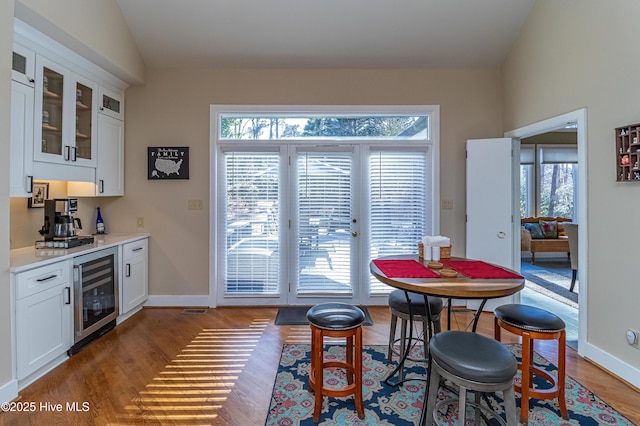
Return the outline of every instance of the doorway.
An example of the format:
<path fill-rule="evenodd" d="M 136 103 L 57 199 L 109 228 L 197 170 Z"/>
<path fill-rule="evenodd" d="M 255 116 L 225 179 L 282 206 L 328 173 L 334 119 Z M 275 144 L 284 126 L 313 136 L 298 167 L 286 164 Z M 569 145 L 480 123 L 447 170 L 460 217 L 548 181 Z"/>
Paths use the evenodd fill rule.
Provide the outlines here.
<path fill-rule="evenodd" d="M 579 355 L 586 337 L 586 325 L 588 284 L 586 280 L 588 264 L 587 257 L 587 238 L 588 220 L 586 208 L 587 203 L 586 182 L 586 109 L 581 109 L 507 132 L 505 136 L 521 140 L 530 137 L 563 128 L 570 123 L 575 123 L 577 131 L 578 161 L 578 199 L 580 200 L 577 210 L 580 219 L 579 236 L 579 259 L 578 280 L 580 288 L 578 299 L 579 308 L 577 314 L 577 347 Z M 542 304 L 549 310 L 560 316 L 565 315 L 560 306 L 550 299 L 540 299 L 535 292 L 523 291 L 521 298 L 522 303 L 529 303 L 540 306 Z M 514 161 L 519 161 L 519 158 L 514 158 Z"/>

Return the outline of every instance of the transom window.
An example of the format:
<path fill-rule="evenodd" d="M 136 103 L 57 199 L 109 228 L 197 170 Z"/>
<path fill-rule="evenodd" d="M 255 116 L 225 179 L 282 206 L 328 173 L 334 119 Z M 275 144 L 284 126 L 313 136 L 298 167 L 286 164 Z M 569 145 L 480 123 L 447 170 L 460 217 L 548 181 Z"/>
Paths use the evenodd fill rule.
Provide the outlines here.
<path fill-rule="evenodd" d="M 220 119 L 219 136 L 220 140 L 310 140 L 325 139 L 334 140 L 355 139 L 360 140 L 367 139 L 416 139 L 427 140 L 429 136 L 429 115 L 315 115 L 309 114 L 297 116 L 277 114 L 267 115 L 221 114 Z"/>

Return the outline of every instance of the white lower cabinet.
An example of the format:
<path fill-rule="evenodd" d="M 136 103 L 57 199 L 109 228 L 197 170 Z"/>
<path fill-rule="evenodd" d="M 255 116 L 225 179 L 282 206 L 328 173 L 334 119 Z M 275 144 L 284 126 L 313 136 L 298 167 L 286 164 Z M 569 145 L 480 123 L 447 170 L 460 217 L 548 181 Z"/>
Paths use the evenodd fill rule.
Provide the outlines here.
<path fill-rule="evenodd" d="M 66 352 L 71 346 L 73 342 L 72 296 L 72 283 L 70 279 L 71 266 L 68 260 L 23 272 L 15 275 L 16 293 L 16 355 L 17 379 L 21 380 L 60 357 L 65 358 Z"/>
<path fill-rule="evenodd" d="M 120 307 L 122 315 L 129 313 L 133 313 L 135 308 L 139 308 L 147 300 L 148 296 L 148 238 L 124 244 L 122 248 L 123 251 L 122 256 L 123 261 L 121 287 L 120 289 L 121 299 Z"/>

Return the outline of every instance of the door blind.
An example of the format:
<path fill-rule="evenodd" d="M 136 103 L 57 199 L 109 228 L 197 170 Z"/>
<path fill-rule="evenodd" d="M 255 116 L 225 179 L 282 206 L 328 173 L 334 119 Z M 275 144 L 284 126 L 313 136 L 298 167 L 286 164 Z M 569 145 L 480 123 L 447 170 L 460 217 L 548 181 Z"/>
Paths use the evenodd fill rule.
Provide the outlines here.
<path fill-rule="evenodd" d="M 271 152 L 225 152 L 226 203 L 225 238 L 225 294 L 235 295 L 258 294 L 279 294 L 280 257 L 278 222 L 279 177 L 280 163 L 279 154 Z"/>
<path fill-rule="evenodd" d="M 372 259 L 384 256 L 417 252 L 417 245 L 427 233 L 427 206 L 431 204 L 428 182 L 428 160 L 426 151 L 408 152 L 379 151 L 371 153 L 369 163 L 370 195 L 370 254 Z M 370 294 L 385 294 L 393 289 L 372 277 L 370 281 Z"/>
<path fill-rule="evenodd" d="M 349 231 L 351 217 L 352 191 L 352 152 L 304 152 L 297 155 L 297 181 L 298 217 L 297 236 L 298 262 L 296 295 L 308 296 L 315 295 L 352 295 L 351 270 L 351 237 Z"/>

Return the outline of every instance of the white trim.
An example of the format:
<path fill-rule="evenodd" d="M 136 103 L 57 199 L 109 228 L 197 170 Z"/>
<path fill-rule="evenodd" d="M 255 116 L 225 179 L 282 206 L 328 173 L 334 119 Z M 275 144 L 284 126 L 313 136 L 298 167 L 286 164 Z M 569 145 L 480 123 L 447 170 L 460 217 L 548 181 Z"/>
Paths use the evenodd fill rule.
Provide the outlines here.
<path fill-rule="evenodd" d="M 116 92 L 124 91 L 129 85 L 122 80 L 58 42 L 18 19 L 14 17 L 14 41 L 32 50 L 37 54 L 43 55 L 80 74 Z"/>
<path fill-rule="evenodd" d="M 12 401 L 14 399 L 18 397 L 18 380 L 13 379 L 0 386 L 0 403 Z"/>
<path fill-rule="evenodd" d="M 640 370 L 614 356 L 591 344 L 586 342 L 584 343 L 580 342 L 579 345 L 580 350 L 579 354 L 585 358 L 604 368 L 608 371 L 637 388 L 640 388 Z"/>
<path fill-rule="evenodd" d="M 578 196 L 579 204 L 577 208 L 580 225 L 579 230 L 579 263 L 578 278 L 580 287 L 579 298 L 579 327 L 578 352 L 579 356 L 585 356 L 588 320 L 587 314 L 588 300 L 588 247 L 587 186 L 586 172 L 587 160 L 586 128 L 587 110 L 583 108 L 578 110 L 567 113 L 514 130 L 505 132 L 505 136 L 520 139 L 563 128 L 569 123 L 577 123 L 578 165 Z M 611 361 L 602 364 L 605 368 L 614 363 L 614 358 L 602 351 L 601 354 L 605 357 L 591 357 L 605 360 L 609 356 Z M 595 352 L 595 346 L 589 345 Z"/>

